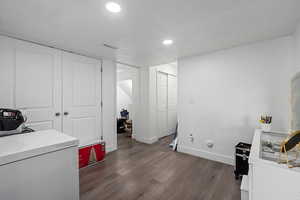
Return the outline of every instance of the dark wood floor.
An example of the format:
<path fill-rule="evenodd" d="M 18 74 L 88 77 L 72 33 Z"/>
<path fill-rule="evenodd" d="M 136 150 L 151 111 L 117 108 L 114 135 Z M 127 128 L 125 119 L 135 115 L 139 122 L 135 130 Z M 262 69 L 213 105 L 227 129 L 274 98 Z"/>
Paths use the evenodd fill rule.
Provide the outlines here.
<path fill-rule="evenodd" d="M 170 137 L 163 138 L 157 143 L 150 145 L 139 143 L 124 137 L 118 136 L 118 142 L 119 150 L 109 154 L 103 163 L 84 169 L 80 171 L 80 192 L 81 200 L 105 200 L 109 199 L 114 200 L 240 200 L 239 181 L 234 180 L 233 167 L 223 164 L 171 151 L 168 146 L 170 142 Z"/>

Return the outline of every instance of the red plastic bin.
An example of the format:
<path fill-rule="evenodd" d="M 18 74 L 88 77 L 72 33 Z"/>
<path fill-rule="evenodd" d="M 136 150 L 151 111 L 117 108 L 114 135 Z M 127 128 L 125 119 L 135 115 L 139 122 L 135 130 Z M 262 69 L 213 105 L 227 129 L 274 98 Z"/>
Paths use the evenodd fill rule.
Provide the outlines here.
<path fill-rule="evenodd" d="M 84 147 L 80 149 L 79 150 L 79 168 L 82 168 L 88 166 L 89 164 L 90 157 L 92 146 L 86 146 L 88 147 Z"/>
<path fill-rule="evenodd" d="M 94 151 L 96 155 L 96 160 L 97 162 L 102 161 L 105 157 L 106 152 L 105 149 L 105 144 L 106 143 L 102 142 L 99 144 L 95 144 L 93 147 Z"/>
<path fill-rule="evenodd" d="M 104 160 L 106 152 L 105 147 L 105 142 L 101 142 L 96 144 L 95 144 L 80 148 L 79 151 L 79 168 L 82 168 L 100 161 Z"/>

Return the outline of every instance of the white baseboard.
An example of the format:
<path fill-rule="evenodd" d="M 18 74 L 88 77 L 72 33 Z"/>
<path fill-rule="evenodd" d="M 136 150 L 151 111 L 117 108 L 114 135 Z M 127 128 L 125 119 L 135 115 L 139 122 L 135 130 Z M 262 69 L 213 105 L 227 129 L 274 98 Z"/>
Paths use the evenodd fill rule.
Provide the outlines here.
<path fill-rule="evenodd" d="M 106 153 L 109 153 L 117 150 L 117 147 L 109 146 L 107 146 L 106 149 Z"/>
<path fill-rule="evenodd" d="M 142 138 L 136 137 L 135 139 L 140 142 L 148 144 L 152 144 L 158 141 L 158 138 L 157 137 L 147 138 Z"/>
<path fill-rule="evenodd" d="M 136 134 L 132 134 L 132 139 L 135 139 L 136 138 Z"/>
<path fill-rule="evenodd" d="M 232 157 L 220 154 L 210 152 L 193 148 L 185 146 L 179 145 L 178 144 L 177 151 L 179 152 L 188 154 L 199 157 L 223 163 L 231 165 L 234 165 L 234 160 Z"/>

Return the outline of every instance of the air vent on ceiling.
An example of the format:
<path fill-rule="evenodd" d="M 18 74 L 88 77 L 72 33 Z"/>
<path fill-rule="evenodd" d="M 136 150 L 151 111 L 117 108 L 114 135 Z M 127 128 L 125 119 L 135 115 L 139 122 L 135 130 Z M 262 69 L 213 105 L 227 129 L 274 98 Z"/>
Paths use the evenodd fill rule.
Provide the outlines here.
<path fill-rule="evenodd" d="M 116 50 L 118 50 L 118 48 L 114 46 L 104 43 L 103 46 L 104 46 L 111 49 Z"/>

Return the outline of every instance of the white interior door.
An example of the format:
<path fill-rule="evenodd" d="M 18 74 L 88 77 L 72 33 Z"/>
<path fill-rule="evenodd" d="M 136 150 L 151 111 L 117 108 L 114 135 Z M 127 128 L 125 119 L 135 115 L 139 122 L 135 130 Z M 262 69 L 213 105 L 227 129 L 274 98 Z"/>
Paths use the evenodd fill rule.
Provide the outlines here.
<path fill-rule="evenodd" d="M 164 73 L 158 72 L 157 73 L 157 114 L 158 136 L 159 138 L 163 137 L 167 135 L 168 135 L 168 89 L 168 75 Z"/>
<path fill-rule="evenodd" d="M 177 119 L 177 77 L 172 75 L 168 75 L 168 133 L 171 134 L 175 133 L 176 129 Z"/>
<path fill-rule="evenodd" d="M 15 50 L 15 92 L 14 103 L 16 108 L 25 111 L 28 118 L 28 126 L 36 130 L 53 129 L 61 130 L 61 115 L 55 113 L 60 113 L 61 109 L 61 73 L 60 56 L 59 51 L 45 47 L 23 42 L 17 42 Z"/>
<path fill-rule="evenodd" d="M 80 145 L 82 146 L 99 141 L 101 134 L 101 63 L 100 61 L 84 57 L 65 53 L 63 56 L 63 109 L 64 113 L 63 122 L 63 132 L 73 136 L 80 140 Z"/>

